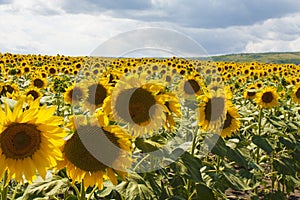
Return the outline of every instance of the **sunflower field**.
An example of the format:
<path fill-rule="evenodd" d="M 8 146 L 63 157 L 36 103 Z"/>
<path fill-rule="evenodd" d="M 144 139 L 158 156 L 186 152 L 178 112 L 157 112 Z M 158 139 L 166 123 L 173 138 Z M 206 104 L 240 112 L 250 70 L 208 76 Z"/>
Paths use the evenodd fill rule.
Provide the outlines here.
<path fill-rule="evenodd" d="M 197 200 L 224 199 L 300 199 L 300 69 L 297 64 L 272 64 L 253 62 L 240 63 L 178 58 L 127 58 L 81 57 L 37 55 L 22 55 L 6 53 L 0 55 L 0 200 L 51 199 L 113 199 L 122 200 L 141 199 Z"/>

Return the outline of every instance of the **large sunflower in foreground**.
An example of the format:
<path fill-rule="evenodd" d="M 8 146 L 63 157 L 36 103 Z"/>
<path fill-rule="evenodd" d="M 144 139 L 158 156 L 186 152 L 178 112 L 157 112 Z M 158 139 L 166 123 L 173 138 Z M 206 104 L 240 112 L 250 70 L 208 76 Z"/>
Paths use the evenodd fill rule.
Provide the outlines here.
<path fill-rule="evenodd" d="M 260 105 L 264 108 L 270 108 L 275 107 L 279 105 L 278 102 L 278 95 L 275 88 L 273 87 L 268 86 L 263 89 L 263 90 L 258 93 L 255 99 L 256 103 Z"/>
<path fill-rule="evenodd" d="M 206 94 L 198 98 L 201 102 L 199 105 L 199 110 L 198 114 L 199 120 L 198 124 L 200 125 L 202 129 L 206 131 L 211 130 L 219 130 L 219 128 L 222 124 L 223 123 L 226 116 L 227 105 L 230 100 L 225 97 L 231 95 L 226 95 L 224 90 L 220 89 L 216 91 L 212 90 L 204 93 Z"/>
<path fill-rule="evenodd" d="M 136 136 L 141 135 L 150 134 L 154 131 L 157 130 L 163 126 L 166 117 L 164 113 L 167 109 L 165 105 L 166 101 L 167 101 L 166 97 L 163 93 L 165 89 L 163 85 L 153 82 L 144 83 L 146 79 L 145 77 L 139 77 L 132 75 L 126 77 L 124 76 L 116 85 L 111 97 L 107 98 L 104 103 L 103 107 L 105 112 L 115 119 L 117 122 L 126 124 L 132 134 Z"/>
<path fill-rule="evenodd" d="M 0 109 L 0 174 L 2 174 L 6 169 L 8 173 L 8 180 L 14 178 L 19 182 L 23 182 L 23 177 L 30 182 L 35 178 L 37 171 L 44 179 L 46 174 L 46 170 L 52 167 L 55 167 L 57 160 L 61 158 L 60 148 L 63 144 L 63 140 L 64 134 L 62 130 L 59 126 L 63 123 L 63 118 L 57 116 L 53 116 L 56 107 L 46 108 L 47 106 L 39 107 L 39 98 L 26 106 L 30 107 L 26 110 L 22 110 L 25 105 L 26 97 L 22 96 L 18 102 L 14 105 L 13 112 L 9 107 L 8 103 L 4 103 L 4 110 Z"/>
<path fill-rule="evenodd" d="M 113 184 L 117 185 L 117 180 L 115 172 L 123 178 L 127 175 L 126 169 L 131 166 L 132 161 L 131 158 L 131 147 L 130 136 L 122 130 L 118 126 L 114 125 L 108 126 L 108 121 L 103 114 L 98 115 L 98 120 L 93 119 L 89 122 L 86 120 L 81 120 L 74 118 L 70 127 L 73 132 L 65 142 L 65 144 L 62 149 L 64 160 L 59 163 L 59 167 L 63 168 L 66 167 L 66 171 L 68 175 L 72 180 L 73 183 L 83 181 L 86 188 L 89 186 L 97 185 L 99 189 L 103 189 L 103 179 L 110 179 Z M 93 153 L 91 150 L 92 147 Z"/>
<path fill-rule="evenodd" d="M 225 118 L 223 125 L 221 128 L 221 137 L 230 137 L 232 133 L 238 130 L 240 126 L 240 122 L 238 118 L 240 117 L 240 116 L 237 109 L 232 105 L 230 106 L 228 106 L 228 107 Z"/>
<path fill-rule="evenodd" d="M 300 104 L 300 85 L 297 85 L 293 87 L 292 98 L 294 102 Z"/>

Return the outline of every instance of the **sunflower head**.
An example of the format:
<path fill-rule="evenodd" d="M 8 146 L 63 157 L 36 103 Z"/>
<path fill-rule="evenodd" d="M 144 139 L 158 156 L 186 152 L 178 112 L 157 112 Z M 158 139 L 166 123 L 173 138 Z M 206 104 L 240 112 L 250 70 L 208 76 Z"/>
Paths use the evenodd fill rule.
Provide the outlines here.
<path fill-rule="evenodd" d="M 102 78 L 97 81 L 91 80 L 87 80 L 82 82 L 82 85 L 86 85 L 85 87 L 87 91 L 87 97 L 85 101 L 83 106 L 89 109 L 90 110 L 94 110 L 102 106 L 103 103 L 105 99 L 106 98 L 110 95 L 111 91 L 111 86 L 110 86 L 108 78 Z"/>
<path fill-rule="evenodd" d="M 55 107 L 47 108 L 44 106 L 39 108 L 39 98 L 32 102 L 26 103 L 26 96 L 21 96 L 15 104 L 12 111 L 7 102 L 5 102 L 5 110 L 0 109 L 0 162 L 2 163 L 0 169 L 0 174 L 3 174 L 4 170 L 7 170 L 9 180 L 14 177 L 18 182 L 23 182 L 23 176 L 30 182 L 35 179 L 37 170 L 41 176 L 45 178 L 46 172 L 49 168 L 55 167 L 57 160 L 61 159 L 61 154 L 59 149 L 63 144 L 64 133 L 60 125 L 62 126 L 63 118 L 52 115 L 55 111 Z M 26 166 L 25 168 L 21 168 L 18 166 Z"/>
<path fill-rule="evenodd" d="M 183 97 L 199 96 L 199 95 L 203 94 L 204 83 L 200 75 L 196 73 L 191 73 L 193 74 L 185 74 L 184 79 L 182 79 L 179 85 L 179 90 Z"/>
<path fill-rule="evenodd" d="M 278 95 L 275 88 L 273 87 L 268 86 L 263 89 L 263 90 L 258 93 L 256 98 L 255 99 L 257 104 L 258 104 L 264 108 L 270 108 L 275 107 L 279 105 L 278 102 Z"/>
<path fill-rule="evenodd" d="M 222 124 L 226 114 L 227 105 L 229 100 L 231 99 L 227 99 L 225 94 L 223 90 L 218 90 L 216 91 L 211 91 L 207 93 L 199 98 L 201 102 L 199 105 L 199 124 L 203 130 L 218 130 L 218 129 L 221 125 Z"/>
<path fill-rule="evenodd" d="M 29 97 L 30 95 L 34 101 L 35 100 L 43 96 L 43 95 L 39 88 L 33 87 L 29 87 L 25 90 L 24 94 Z"/>
<path fill-rule="evenodd" d="M 44 89 L 47 85 L 47 81 L 46 79 L 41 76 L 43 75 L 38 75 L 34 76 L 31 80 L 31 84 L 32 86 L 37 88 Z"/>
<path fill-rule="evenodd" d="M 255 99 L 257 93 L 257 89 L 258 89 L 256 85 L 252 84 L 248 86 L 244 91 L 244 98 L 247 99 L 251 100 Z"/>
<path fill-rule="evenodd" d="M 300 85 L 295 85 L 293 88 L 292 94 L 292 98 L 294 102 L 300 104 Z"/>
<path fill-rule="evenodd" d="M 131 143 L 130 141 L 131 137 L 117 126 L 114 125 L 108 126 L 108 123 L 104 122 L 105 116 L 101 113 L 97 113 L 97 119 L 94 115 L 91 119 L 86 119 L 82 120 L 82 116 L 78 118 L 75 116 L 73 120 L 77 121 L 72 123 L 71 134 L 65 142 L 62 151 L 64 159 L 60 162 L 59 166 L 66 167 L 67 174 L 71 178 L 73 182 L 80 182 L 84 181 L 86 187 L 97 184 L 98 188 L 102 190 L 103 184 L 103 179 L 110 179 L 113 184 L 117 184 L 116 174 L 117 174 L 124 178 L 127 174 L 126 169 L 130 167 L 132 162 L 131 157 Z M 104 127 L 100 124 L 106 125 Z M 81 119 L 78 122 L 77 119 Z"/>
<path fill-rule="evenodd" d="M 165 88 L 163 85 L 153 82 L 143 83 L 140 81 L 145 79 L 138 79 L 134 76 L 129 76 L 127 77 L 123 77 L 116 85 L 111 97 L 105 103 L 103 107 L 107 114 L 110 114 L 117 122 L 125 124 L 131 129 L 133 134 L 136 135 L 151 134 L 154 130 L 158 130 L 163 124 L 165 120 L 164 110 L 166 110 L 165 103 L 167 100 L 163 94 Z"/>
<path fill-rule="evenodd" d="M 87 89 L 80 84 L 75 84 L 67 88 L 64 94 L 64 98 L 65 102 L 69 103 L 70 104 L 76 104 L 83 100 L 87 97 Z"/>
<path fill-rule="evenodd" d="M 238 118 L 240 117 L 240 116 L 237 109 L 232 105 L 230 105 L 227 110 L 226 113 L 225 119 L 221 128 L 221 137 L 230 137 L 232 133 L 238 130 L 240 126 L 240 122 Z"/>

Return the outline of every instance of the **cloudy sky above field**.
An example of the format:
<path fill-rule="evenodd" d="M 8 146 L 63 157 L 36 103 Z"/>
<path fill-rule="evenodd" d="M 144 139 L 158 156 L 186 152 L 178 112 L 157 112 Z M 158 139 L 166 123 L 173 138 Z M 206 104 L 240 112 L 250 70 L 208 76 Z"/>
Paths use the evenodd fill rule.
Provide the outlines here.
<path fill-rule="evenodd" d="M 249 52 L 300 51 L 300 0 L 204 0 L 110 0 L 4 0 L 0 0 L 0 52 L 43 54 L 88 55 L 102 43 L 112 38 L 118 38 L 117 35 L 129 31 L 152 27 L 173 30 L 192 39 L 201 45 L 209 55 Z M 138 37 L 134 40 L 144 40 L 148 38 L 155 42 L 155 38 L 163 37 L 172 41 L 167 35 L 162 36 L 145 31 L 142 38 Z M 113 48 L 123 48 L 121 44 L 115 42 Z M 174 40 L 178 48 L 183 44 Z M 134 46 L 135 42 L 129 41 Z M 164 38 L 159 39 L 164 42 Z"/>

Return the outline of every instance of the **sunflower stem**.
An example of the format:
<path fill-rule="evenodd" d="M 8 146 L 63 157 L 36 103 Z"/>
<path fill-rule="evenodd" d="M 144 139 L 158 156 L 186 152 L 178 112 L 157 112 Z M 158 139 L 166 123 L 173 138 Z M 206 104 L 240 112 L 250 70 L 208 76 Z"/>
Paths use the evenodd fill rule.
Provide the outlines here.
<path fill-rule="evenodd" d="M 84 182 L 83 179 L 80 185 L 80 189 L 81 195 L 80 193 L 81 199 L 81 200 L 85 200 L 86 199 L 85 196 L 85 191 Z"/>
<path fill-rule="evenodd" d="M 197 141 L 197 131 L 194 131 L 194 135 L 192 143 L 192 147 L 191 154 L 193 157 L 195 153 L 195 149 Z M 191 180 L 187 180 L 187 186 L 188 194 L 192 194 L 193 192 L 191 191 L 192 187 L 192 182 Z M 190 195 L 188 199 L 191 199 L 192 197 L 192 195 Z"/>
<path fill-rule="evenodd" d="M 79 190 L 78 189 L 76 185 L 73 186 L 73 187 L 75 191 L 77 198 L 79 200 L 81 199 L 81 195 Z"/>
<path fill-rule="evenodd" d="M 259 111 L 258 126 L 258 136 L 261 136 L 261 132 L 262 126 L 261 121 L 262 123 L 262 108 L 261 106 Z M 257 146 L 256 153 L 256 159 L 258 165 L 259 162 L 259 149 Z"/>
<path fill-rule="evenodd" d="M 21 187 L 21 185 L 22 184 L 18 183 L 14 190 L 11 200 L 14 200 L 17 193 L 17 191 L 20 185 Z"/>
<path fill-rule="evenodd" d="M 1 198 L 2 196 L 1 200 L 7 200 L 8 187 L 8 183 L 6 183 L 8 178 L 8 174 L 7 170 L 6 170 L 3 176 L 3 189 L 1 193 Z"/>
<path fill-rule="evenodd" d="M 90 200 L 95 191 L 97 190 L 98 186 L 97 184 L 96 184 L 93 189 L 90 193 L 87 199 L 88 200 Z"/>

